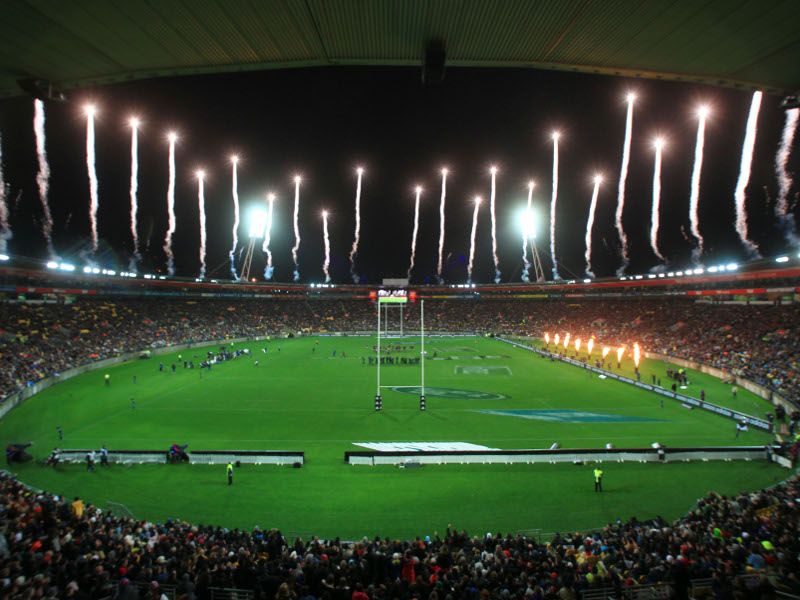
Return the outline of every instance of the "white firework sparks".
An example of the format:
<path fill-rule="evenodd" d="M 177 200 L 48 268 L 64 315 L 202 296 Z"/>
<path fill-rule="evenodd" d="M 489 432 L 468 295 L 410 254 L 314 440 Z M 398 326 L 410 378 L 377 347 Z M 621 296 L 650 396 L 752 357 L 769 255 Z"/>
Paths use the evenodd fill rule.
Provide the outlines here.
<path fill-rule="evenodd" d="M 632 133 L 633 115 L 633 108 L 636 97 L 631 91 L 626 97 L 627 105 L 625 135 L 618 188 L 617 203 L 615 215 L 615 224 L 621 244 L 621 253 L 622 263 L 618 269 L 617 274 L 623 275 L 629 263 L 628 248 L 628 240 L 623 225 L 623 216 L 625 201 L 626 182 L 628 173 Z"/>
<path fill-rule="evenodd" d="M 592 232 L 599 193 L 600 186 L 603 180 L 602 175 L 596 174 L 594 178 L 594 183 L 586 229 L 585 238 L 585 251 L 586 273 L 587 277 L 595 277 L 593 270 L 591 256 L 592 258 Z"/>
<path fill-rule="evenodd" d="M 530 236 L 531 232 L 528 230 L 532 216 L 532 197 L 535 186 L 535 181 L 529 181 L 528 186 L 528 191 L 526 212 L 524 221 L 524 225 L 522 233 L 522 250 L 523 268 L 521 276 L 523 282 L 529 282 L 529 271 L 531 264 L 528 258 L 527 251 Z"/>
<path fill-rule="evenodd" d="M 446 183 L 449 170 L 446 168 L 442 168 L 441 171 L 442 178 L 440 202 L 439 209 L 439 222 L 440 228 L 438 250 L 437 279 L 440 284 L 443 283 L 442 273 L 443 269 L 443 256 L 445 232 L 445 213 L 446 191 Z"/>
<path fill-rule="evenodd" d="M 470 246 L 468 268 L 468 283 L 472 283 L 472 276 L 474 263 L 476 239 L 476 235 L 479 209 L 482 201 L 481 197 L 475 197 L 470 240 Z"/>
<path fill-rule="evenodd" d="M 129 271 L 136 272 L 141 258 L 139 247 L 138 228 L 137 224 L 138 206 L 138 129 L 140 122 L 136 116 L 129 119 L 129 125 L 131 129 L 131 155 L 130 178 L 129 196 L 130 202 L 130 226 L 133 244 L 133 253 L 130 260 L 129 267 Z"/>
<path fill-rule="evenodd" d="M 46 152 L 45 117 L 44 104 L 40 99 L 34 99 L 34 118 L 33 123 L 37 155 L 38 169 L 36 179 L 43 216 L 42 225 L 42 232 L 46 243 L 48 255 L 51 260 L 58 260 L 53 244 L 52 239 L 53 221 L 49 203 L 49 186 L 50 170 Z"/>
<path fill-rule="evenodd" d="M 8 246 L 8 240 L 12 238 L 12 233 L 9 221 L 9 213 L 7 201 L 7 193 L 6 184 L 4 178 L 2 158 L 2 137 L 0 134 L 0 253 L 7 254 Z"/>
<path fill-rule="evenodd" d="M 697 246 L 692 253 L 695 264 L 699 265 L 704 249 L 704 240 L 700 231 L 699 216 L 699 197 L 700 181 L 703 162 L 705 131 L 706 119 L 709 113 L 709 108 L 704 105 L 699 107 L 697 111 L 698 123 L 694 163 L 691 182 L 690 206 L 690 210 L 689 214 L 691 231 L 697 242 Z"/>
<path fill-rule="evenodd" d="M 294 177 L 295 189 L 293 219 L 293 225 L 295 242 L 291 252 L 293 257 L 294 267 L 293 280 L 296 282 L 300 280 L 299 266 L 298 257 L 301 240 L 299 226 L 300 191 L 300 187 L 302 180 L 301 175 L 297 175 Z"/>
<path fill-rule="evenodd" d="M 360 212 L 361 189 L 362 185 L 362 177 L 364 170 L 361 166 L 356 169 L 357 175 L 357 185 L 355 203 L 355 226 L 354 239 L 349 257 L 350 263 L 350 270 L 352 279 L 354 283 L 359 283 L 359 276 L 356 271 L 355 260 L 357 255 L 360 238 L 361 219 Z"/>
<path fill-rule="evenodd" d="M 780 144 L 776 156 L 776 163 L 775 167 L 779 188 L 775 209 L 775 213 L 783 230 L 786 240 L 792 247 L 796 248 L 800 246 L 800 237 L 796 234 L 794 216 L 789 209 L 788 199 L 793 183 L 792 176 L 787 167 L 795 137 L 800 117 L 800 109 L 794 108 L 785 111 L 785 122 Z"/>
<path fill-rule="evenodd" d="M 412 271 L 415 265 L 416 247 L 417 236 L 419 227 L 419 214 L 420 202 L 422 190 L 422 186 L 416 186 L 415 191 L 415 201 L 414 220 L 411 245 L 410 264 L 407 272 L 407 276 L 410 280 Z"/>
<path fill-rule="evenodd" d="M 655 153 L 653 183 L 650 236 L 650 242 L 652 250 L 663 263 L 667 261 L 659 249 L 658 244 L 658 237 L 660 226 L 660 209 L 661 187 L 661 175 L 662 149 L 664 145 L 664 138 L 657 138 L 654 142 Z"/>
<path fill-rule="evenodd" d="M 175 202 L 175 145 L 178 137 L 175 132 L 168 132 L 169 150 L 169 176 L 167 196 L 168 222 L 168 228 L 166 234 L 163 248 L 167 259 L 167 271 L 171 277 L 175 272 L 174 257 L 172 246 L 172 239 L 176 229 Z"/>
<path fill-rule="evenodd" d="M 84 112 L 87 119 L 86 136 L 86 160 L 89 183 L 90 201 L 89 213 L 92 249 L 94 255 L 98 249 L 98 237 L 97 214 L 99 206 L 98 183 L 96 170 L 94 117 L 97 109 L 92 105 L 85 105 Z"/>
<path fill-rule="evenodd" d="M 232 246 L 229 252 L 230 272 L 235 281 L 240 279 L 236 269 L 236 251 L 238 244 L 238 232 L 240 224 L 240 214 L 238 190 L 238 168 L 239 156 L 233 155 L 229 158 L 232 166 L 232 195 L 234 211 L 234 220 L 232 228 Z"/>
<path fill-rule="evenodd" d="M 274 210 L 275 194 L 271 193 L 267 193 L 268 210 L 262 250 L 266 255 L 267 259 L 264 274 L 265 279 L 269 281 L 272 279 L 274 270 L 273 263 L 273 258 L 270 247 L 271 239 L 271 231 L 273 223 L 273 214 Z"/>
<path fill-rule="evenodd" d="M 200 265 L 199 278 L 204 278 L 206 271 L 206 252 L 207 238 L 206 223 L 205 200 L 204 191 L 205 171 L 199 170 L 195 173 L 198 181 L 198 206 L 199 212 L 200 240 L 199 257 Z"/>
<path fill-rule="evenodd" d="M 753 258 L 760 257 L 757 245 L 749 239 L 746 206 L 746 190 L 750 180 L 752 163 L 757 132 L 757 122 L 763 93 L 757 90 L 753 95 L 746 126 L 746 132 L 743 144 L 739 176 L 735 191 L 736 229 L 740 239 L 748 253 Z"/>
<path fill-rule="evenodd" d="M 492 252 L 495 271 L 495 283 L 500 283 L 501 277 L 501 273 L 499 267 L 499 260 L 497 248 L 496 223 L 496 211 L 495 207 L 496 193 L 496 174 L 498 170 L 496 166 L 492 166 L 490 170 L 491 178 L 490 210 L 491 224 Z"/>
<path fill-rule="evenodd" d="M 550 244 L 553 280 L 560 279 L 557 263 L 555 234 L 556 226 L 556 211 L 558 192 L 558 141 L 560 137 L 560 133 L 556 131 L 552 133 L 553 147 L 552 189 L 550 212 Z"/>
<path fill-rule="evenodd" d="M 329 283 L 331 280 L 329 271 L 330 263 L 330 244 L 328 224 L 328 211 L 324 210 L 322 211 L 323 223 L 323 230 L 324 252 L 323 272 L 325 276 L 325 283 Z"/>

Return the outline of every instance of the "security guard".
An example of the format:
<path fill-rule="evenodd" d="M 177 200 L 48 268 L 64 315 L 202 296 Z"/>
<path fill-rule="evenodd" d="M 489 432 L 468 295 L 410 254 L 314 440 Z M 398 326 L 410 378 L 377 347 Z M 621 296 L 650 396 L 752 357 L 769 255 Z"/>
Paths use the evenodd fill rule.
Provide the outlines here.
<path fill-rule="evenodd" d="M 234 475 L 233 465 L 230 461 L 227 465 L 226 469 L 228 484 L 229 486 L 233 484 L 233 473 Z"/>
<path fill-rule="evenodd" d="M 603 471 L 598 467 L 596 467 L 593 472 L 595 484 L 594 485 L 595 492 L 602 492 L 602 483 Z"/>

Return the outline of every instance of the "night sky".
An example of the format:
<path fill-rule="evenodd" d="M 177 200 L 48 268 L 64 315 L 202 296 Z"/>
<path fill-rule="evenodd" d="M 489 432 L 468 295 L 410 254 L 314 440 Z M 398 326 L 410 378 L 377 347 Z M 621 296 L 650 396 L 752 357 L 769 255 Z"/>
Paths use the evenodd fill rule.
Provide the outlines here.
<path fill-rule="evenodd" d="M 132 246 L 129 231 L 129 115 L 140 115 L 139 230 L 144 258 L 140 272 L 164 272 L 165 260 L 162 245 L 166 229 L 167 129 L 178 130 L 175 252 L 177 275 L 195 276 L 199 270 L 196 168 L 207 170 L 208 276 L 226 278 L 233 217 L 229 154 L 239 153 L 239 192 L 243 217 L 239 242 L 246 241 L 248 207 L 263 202 L 268 188 L 278 194 L 272 238 L 276 281 L 291 281 L 293 174 L 302 173 L 300 270 L 303 282 L 322 282 L 322 208 L 330 210 L 333 282 L 350 283 L 348 256 L 354 229 L 355 166 L 363 164 L 362 235 L 357 270 L 367 282 L 406 275 L 413 220 L 414 184 L 424 185 L 414 282 L 433 283 L 437 258 L 440 167 L 449 167 L 446 219 L 445 278 L 448 283 L 465 282 L 473 195 L 482 194 L 474 282 L 493 280 L 489 215 L 490 165 L 498 164 L 497 231 L 503 281 L 520 281 L 521 237 L 517 216 L 526 199 L 528 179 L 537 180 L 534 202 L 539 219 L 538 244 L 546 273 L 550 275 L 548 226 L 552 160 L 551 130 L 560 129 L 560 176 L 556 239 L 562 277 L 583 277 L 584 234 L 594 171 L 604 172 L 594 230 L 594 265 L 597 276 L 612 276 L 621 261 L 613 223 L 623 139 L 627 90 L 637 92 L 624 224 L 631 244 L 631 273 L 644 273 L 658 263 L 648 244 L 653 168 L 653 136 L 664 134 L 661 248 L 674 269 L 690 266 L 688 206 L 697 119 L 693 111 L 701 101 L 710 104 L 700 202 L 701 229 L 706 239 L 706 265 L 746 258 L 734 229 L 734 192 L 751 93 L 703 86 L 518 69 L 448 69 L 442 85 L 423 87 L 418 68 L 321 68 L 154 80 L 69 92 L 70 103 L 47 103 L 47 147 L 52 175 L 50 201 L 55 223 L 54 244 L 62 258 L 79 263 L 89 244 L 84 102 L 96 102 L 100 249 L 95 261 L 106 268 L 126 269 Z M 46 258 L 37 190 L 32 98 L 22 97 L 0 101 L 4 172 L 14 234 L 9 254 Z M 779 98 L 764 96 L 748 198 L 751 235 L 766 257 L 782 253 L 787 247 L 772 215 L 777 186 L 773 164 L 784 120 Z M 799 162 L 796 142 L 789 169 L 796 172 Z M 260 276 L 264 261 L 259 250 L 253 268 Z"/>

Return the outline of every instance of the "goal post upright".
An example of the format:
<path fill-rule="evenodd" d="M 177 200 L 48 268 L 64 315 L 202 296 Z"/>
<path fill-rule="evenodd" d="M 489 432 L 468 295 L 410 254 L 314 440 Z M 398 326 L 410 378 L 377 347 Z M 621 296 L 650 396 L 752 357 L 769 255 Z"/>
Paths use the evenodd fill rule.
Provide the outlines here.
<path fill-rule="evenodd" d="M 380 411 L 382 408 L 381 385 L 380 372 L 381 346 L 381 307 L 380 298 L 377 299 L 377 352 L 376 369 L 377 377 L 376 375 L 377 383 L 374 407 L 376 411 Z"/>
<path fill-rule="evenodd" d="M 421 381 L 419 403 L 420 411 L 426 411 L 425 386 L 425 341 L 424 318 L 424 299 L 420 299 L 420 328 L 421 348 L 420 352 L 421 376 Z"/>

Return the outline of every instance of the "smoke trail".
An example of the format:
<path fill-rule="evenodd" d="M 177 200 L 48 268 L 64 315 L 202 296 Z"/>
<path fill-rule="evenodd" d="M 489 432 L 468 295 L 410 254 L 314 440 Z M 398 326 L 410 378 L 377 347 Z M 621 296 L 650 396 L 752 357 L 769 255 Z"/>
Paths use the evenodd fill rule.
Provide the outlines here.
<path fill-rule="evenodd" d="M 357 254 L 360 237 L 360 228 L 361 224 L 360 211 L 361 185 L 362 180 L 363 168 L 359 167 L 357 170 L 357 186 L 355 204 L 355 228 L 354 239 L 349 257 L 351 265 L 350 271 L 353 282 L 358 283 L 360 278 L 356 272 L 355 259 Z"/>
<path fill-rule="evenodd" d="M 442 271 L 443 269 L 443 254 L 445 230 L 445 212 L 446 190 L 446 183 L 448 172 L 448 168 L 441 169 L 442 179 L 439 212 L 440 222 L 440 226 L 438 250 L 437 279 L 439 284 L 443 283 Z"/>
<path fill-rule="evenodd" d="M 560 136 L 559 132 L 554 132 L 552 136 L 553 142 L 553 158 L 552 181 L 552 191 L 550 211 L 550 244 L 552 267 L 552 272 L 554 280 L 561 279 L 558 272 L 555 247 L 556 205 L 557 207 L 558 183 L 558 140 Z"/>
<path fill-rule="evenodd" d="M 531 264 L 528 259 L 527 252 L 528 242 L 532 232 L 530 232 L 532 215 L 532 196 L 535 185 L 534 181 L 530 181 L 528 185 L 528 192 L 526 212 L 524 216 L 522 236 L 522 257 L 524 265 L 521 276 L 522 282 L 529 282 L 529 271 Z"/>
<path fill-rule="evenodd" d="M 238 243 L 238 232 L 240 221 L 239 201 L 238 190 L 238 172 L 237 174 L 238 156 L 231 156 L 232 172 L 232 195 L 234 207 L 234 221 L 232 229 L 232 246 L 229 252 L 230 268 L 231 275 L 236 282 L 239 278 L 236 268 L 236 258 L 235 254 Z"/>
<path fill-rule="evenodd" d="M 52 241 L 53 222 L 48 198 L 50 171 L 46 150 L 45 123 L 44 103 L 38 99 L 34 99 L 34 119 L 33 123 L 37 153 L 38 169 L 36 178 L 43 215 L 42 231 L 46 242 L 48 255 L 51 260 L 58 260 Z"/>
<path fill-rule="evenodd" d="M 492 166 L 491 171 L 491 187 L 490 204 L 491 226 L 492 248 L 495 271 L 495 283 L 500 283 L 501 277 L 501 273 L 499 269 L 499 259 L 497 251 L 496 222 L 495 204 L 496 194 L 496 176 L 497 168 Z"/>
<path fill-rule="evenodd" d="M 757 245 L 748 238 L 748 230 L 746 206 L 746 189 L 750 180 L 752 162 L 757 131 L 757 121 L 763 92 L 756 91 L 753 95 L 746 126 L 746 132 L 743 144 L 742 151 L 740 170 L 735 192 L 736 224 L 736 229 L 741 241 L 751 258 L 756 258 L 760 257 Z"/>
<path fill-rule="evenodd" d="M 199 251 L 200 269 L 198 277 L 201 279 L 205 277 L 206 269 L 206 244 L 207 240 L 205 202 L 204 191 L 204 183 L 205 173 L 201 170 L 197 172 L 198 186 L 198 204 L 199 214 L 200 236 L 200 246 Z"/>
<path fill-rule="evenodd" d="M 295 186 L 294 206 L 293 219 L 293 223 L 295 242 L 291 252 L 292 254 L 294 265 L 294 269 L 293 280 L 296 282 L 300 280 L 298 255 L 301 239 L 299 229 L 299 217 L 300 195 L 300 185 L 302 180 L 300 176 L 295 176 L 294 180 Z"/>
<path fill-rule="evenodd" d="M 141 257 L 139 249 L 138 227 L 137 223 L 138 205 L 138 129 L 139 121 L 135 118 L 130 119 L 131 135 L 131 163 L 130 188 L 129 192 L 130 200 L 130 223 L 133 246 L 133 252 L 129 264 L 129 270 L 136 273 Z"/>
<path fill-rule="evenodd" d="M 800 117 L 800 109 L 795 108 L 786 111 L 785 123 L 780 145 L 776 157 L 776 172 L 779 188 L 778 196 L 775 208 L 775 212 L 788 243 L 795 248 L 800 247 L 800 239 L 795 231 L 795 222 L 794 215 L 789 211 L 788 198 L 793 182 L 791 173 L 787 170 L 787 166 L 798 125 L 798 121 Z"/>
<path fill-rule="evenodd" d="M 468 283 L 472 283 L 472 277 L 474 261 L 475 251 L 476 234 L 479 210 L 482 199 L 479 197 L 475 197 L 474 202 L 474 207 L 470 241 L 470 247 L 468 269 Z"/>
<path fill-rule="evenodd" d="M 633 114 L 633 107 L 635 99 L 635 95 L 629 92 L 627 99 L 626 125 L 618 190 L 617 203 L 615 215 L 615 224 L 618 234 L 621 246 L 621 254 L 622 262 L 617 271 L 618 276 L 623 275 L 629 264 L 628 245 L 628 239 L 625 233 L 623 225 L 623 214 L 625 202 L 625 190 L 629 164 L 632 132 Z"/>
<path fill-rule="evenodd" d="M 322 211 L 323 223 L 324 251 L 323 271 L 325 276 L 325 283 L 329 283 L 331 280 L 329 272 L 330 260 L 330 245 L 328 225 L 328 211 Z"/>
<path fill-rule="evenodd" d="M 658 248 L 658 236 L 660 225 L 660 209 L 661 187 L 661 167 L 663 142 L 660 138 L 655 141 L 655 153 L 653 183 L 653 191 L 651 215 L 650 242 L 652 250 L 662 262 L 666 262 L 665 258 Z"/>
<path fill-rule="evenodd" d="M 12 233 L 9 222 L 9 213 L 7 201 L 7 190 L 4 178 L 2 159 L 2 136 L 0 133 L 0 253 L 7 254 L 8 242 L 12 237 Z"/>
<path fill-rule="evenodd" d="M 178 136 L 173 132 L 168 135 L 169 147 L 169 178 L 167 196 L 168 220 L 168 228 L 166 234 L 163 248 L 165 252 L 167 260 L 167 269 L 170 276 L 174 275 L 175 271 L 174 264 L 174 257 L 172 247 L 172 240 L 176 227 L 176 220 L 174 207 L 175 201 L 175 144 Z"/>
<path fill-rule="evenodd" d="M 595 277 L 592 268 L 591 255 L 592 257 L 592 231 L 595 218 L 595 214 L 599 193 L 600 184 L 602 183 L 602 176 L 596 175 L 594 179 L 594 183 L 586 229 L 585 238 L 585 251 L 586 273 L 587 277 Z"/>
<path fill-rule="evenodd" d="M 98 250 L 98 238 L 97 215 L 99 205 L 98 188 L 98 184 L 95 161 L 95 131 L 94 122 L 95 108 L 90 105 L 85 107 L 85 113 L 87 118 L 86 137 L 86 160 L 89 183 L 90 201 L 90 207 L 89 211 L 92 247 L 93 256 Z"/>
<path fill-rule="evenodd" d="M 272 253 L 270 249 L 271 235 L 271 230 L 273 222 L 273 215 L 275 195 L 271 193 L 267 193 L 268 207 L 268 211 L 263 243 L 262 250 L 266 255 L 267 259 L 264 274 L 265 279 L 269 281 L 272 279 L 274 270 Z"/>
<path fill-rule="evenodd" d="M 705 129 L 705 124 L 708 111 L 707 107 L 701 107 L 698 111 L 698 126 L 696 138 L 696 143 L 694 163 L 691 182 L 690 211 L 689 215 L 691 231 L 697 242 L 697 246 L 693 249 L 692 254 L 695 264 L 699 266 L 704 249 L 704 240 L 699 228 L 699 196 L 700 180 L 703 160 Z"/>
<path fill-rule="evenodd" d="M 410 262 L 407 274 L 407 277 L 410 279 L 412 271 L 415 265 L 416 243 L 419 226 L 419 211 L 422 188 L 418 185 L 415 189 L 416 196 L 415 197 L 415 202 L 414 221 L 411 246 Z"/>

